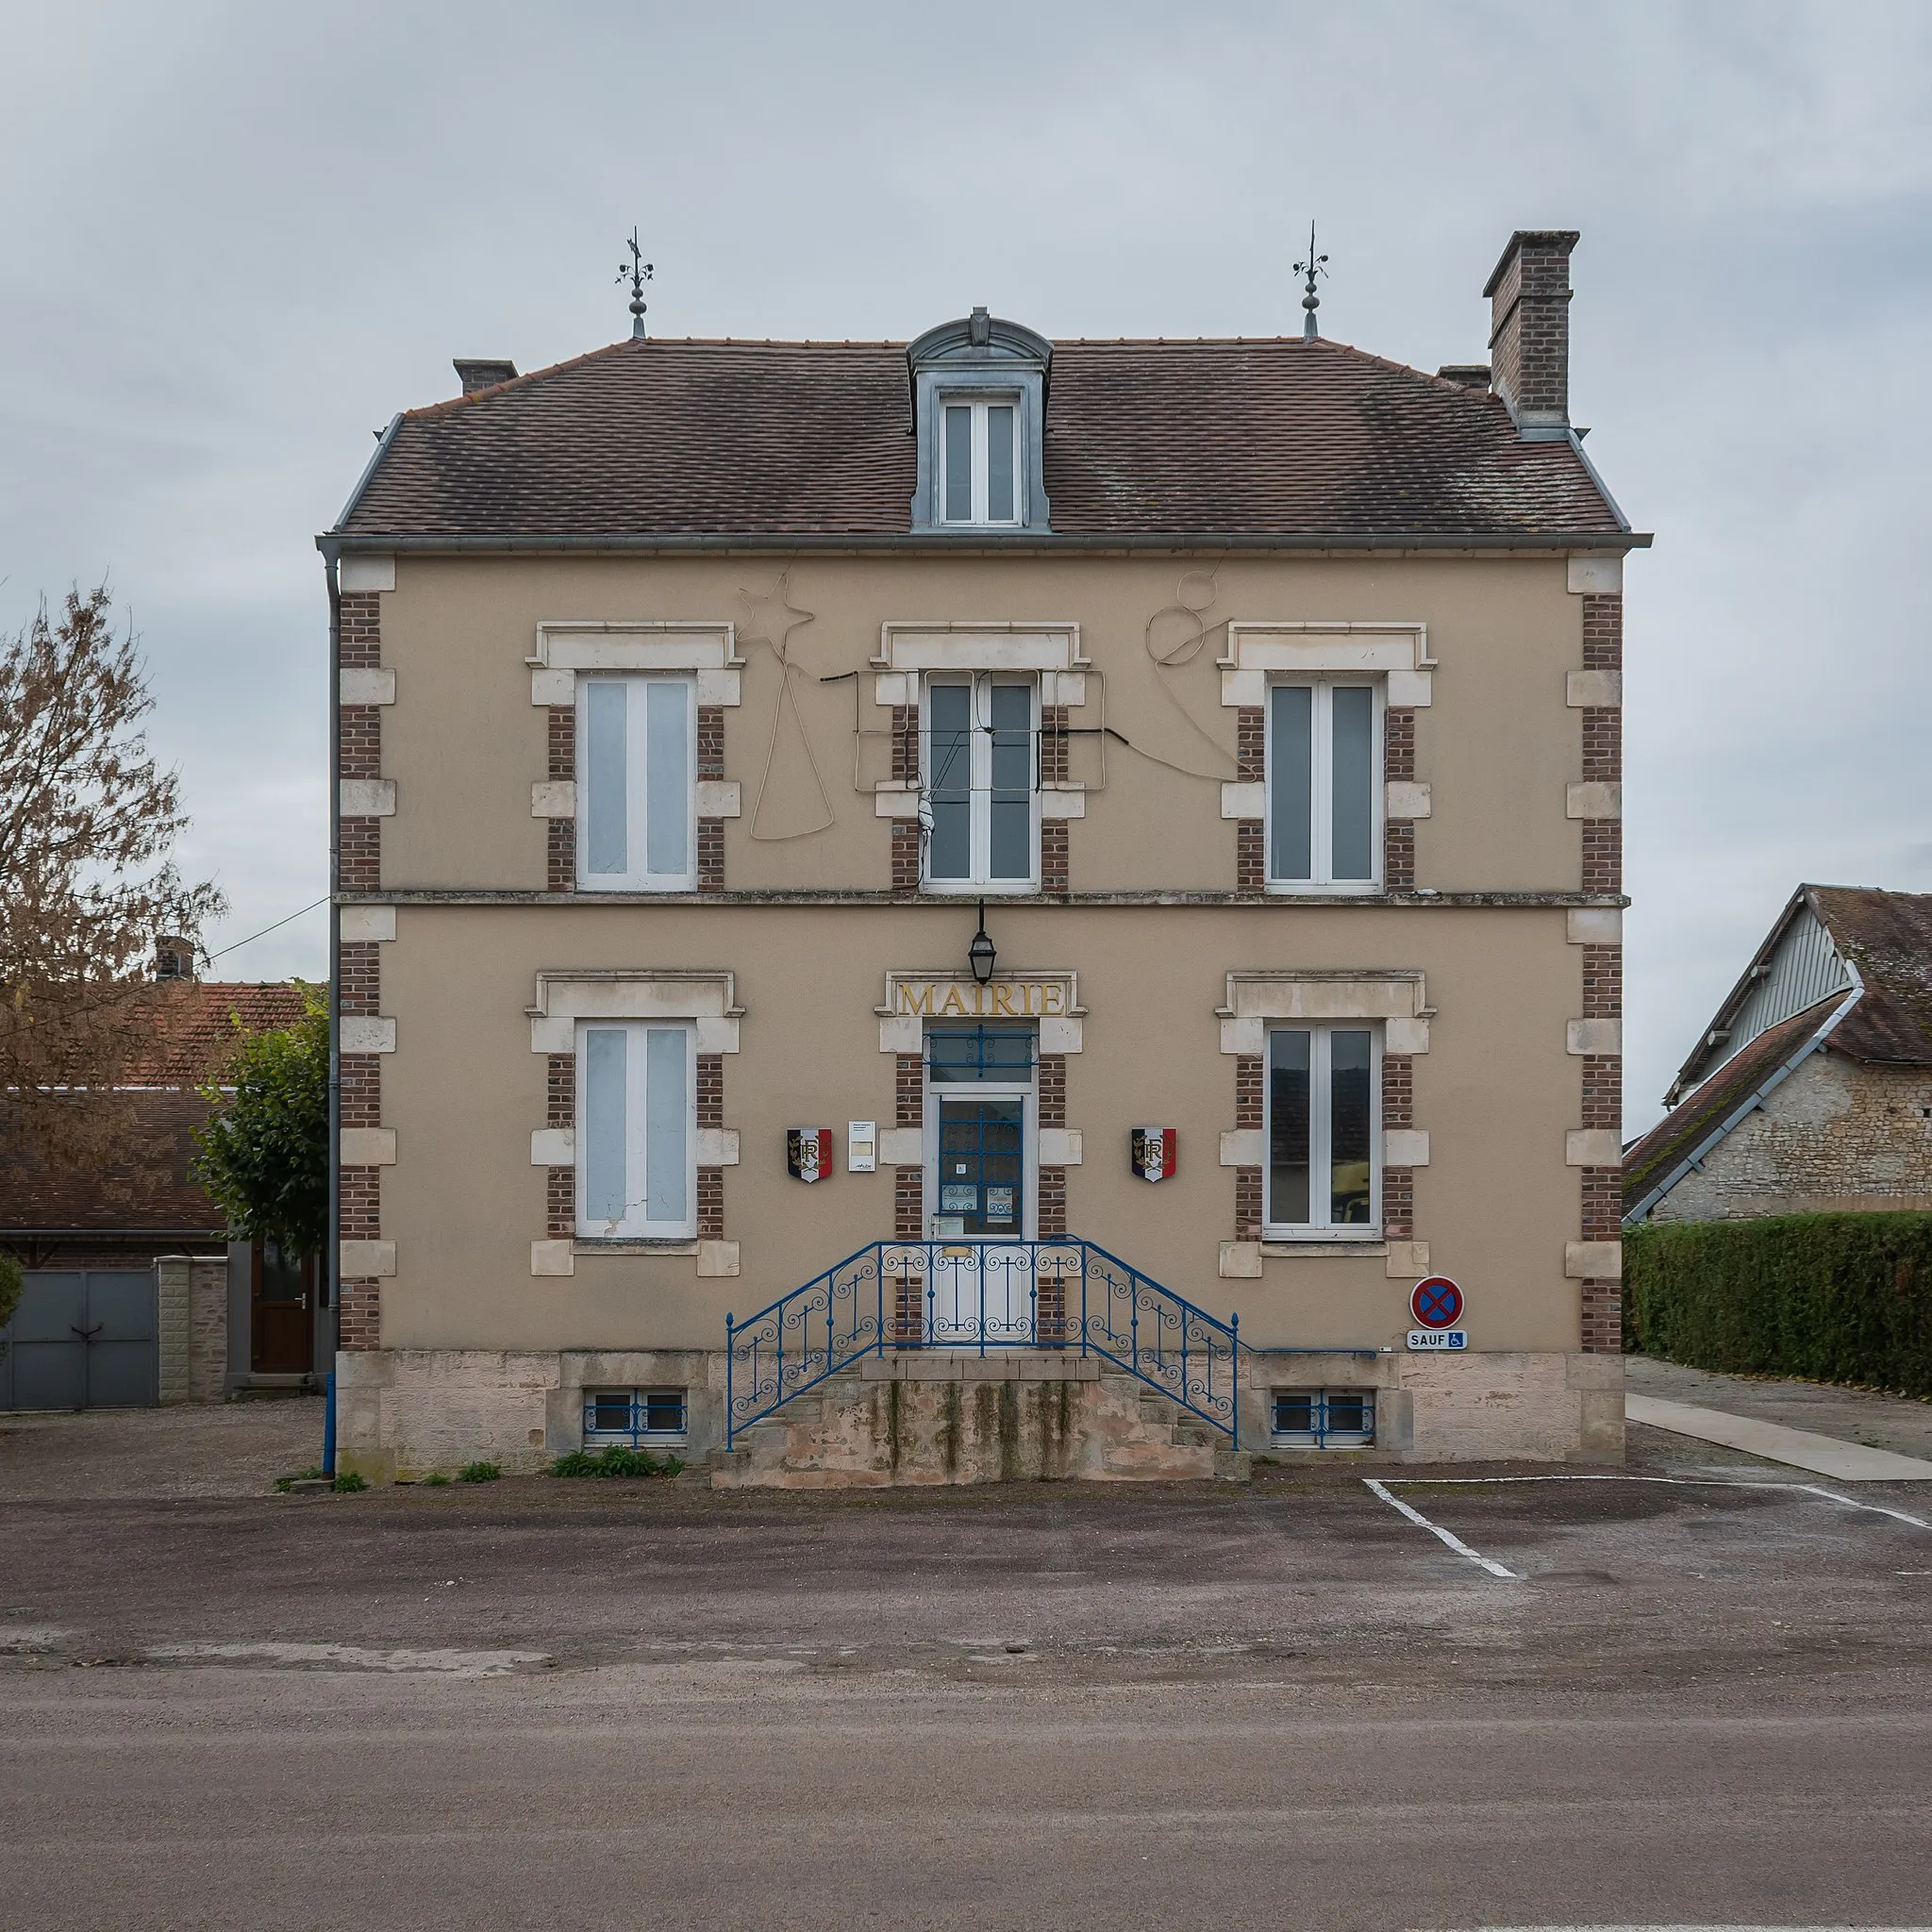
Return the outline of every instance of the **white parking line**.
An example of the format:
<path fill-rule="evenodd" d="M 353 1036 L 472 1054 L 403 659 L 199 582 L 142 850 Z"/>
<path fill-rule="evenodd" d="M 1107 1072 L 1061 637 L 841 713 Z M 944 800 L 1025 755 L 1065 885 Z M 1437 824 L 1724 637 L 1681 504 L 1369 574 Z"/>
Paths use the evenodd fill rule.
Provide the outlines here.
<path fill-rule="evenodd" d="M 1403 1516 L 1430 1532 L 1455 1552 L 1476 1564 L 1491 1574 L 1504 1579 L 1520 1580 L 1518 1574 L 1476 1552 L 1451 1532 L 1436 1524 L 1395 1496 L 1379 1480 L 1364 1479 L 1366 1487 Z"/>
<path fill-rule="evenodd" d="M 1563 1474 L 1471 1478 L 1428 1477 L 1389 1478 L 1389 1482 L 1438 1487 L 1569 1482 L 1623 1482 L 1690 1487 L 1720 1487 L 1745 1490 L 1778 1490 L 1818 1496 L 1852 1508 L 1886 1516 L 1917 1528 L 1932 1530 L 1932 1523 L 1903 1511 L 1845 1496 L 1815 1485 L 1761 1479 L 1694 1478 L 1615 1474 Z M 1386 1498 L 1399 1508 L 1404 1507 L 1392 1497 Z"/>

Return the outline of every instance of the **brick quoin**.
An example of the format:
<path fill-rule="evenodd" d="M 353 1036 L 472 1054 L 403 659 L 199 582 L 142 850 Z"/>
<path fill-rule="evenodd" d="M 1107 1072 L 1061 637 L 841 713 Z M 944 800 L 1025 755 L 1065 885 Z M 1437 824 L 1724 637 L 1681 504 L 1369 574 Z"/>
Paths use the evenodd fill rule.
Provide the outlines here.
<path fill-rule="evenodd" d="M 568 1052 L 546 1056 L 546 1125 L 551 1128 L 575 1128 L 575 1056 Z M 547 1170 L 546 1195 L 546 1234 L 550 1239 L 564 1239 L 575 1235 L 576 1215 L 574 1167 L 553 1166 Z"/>
<path fill-rule="evenodd" d="M 1064 784 L 1070 777 L 1070 707 L 1055 705 L 1042 707 L 1040 762 L 1041 783 L 1046 784 Z"/>
<path fill-rule="evenodd" d="M 380 668 L 380 615 L 379 593 L 372 591 L 343 591 L 340 600 L 340 662 L 344 669 L 366 669 Z"/>
<path fill-rule="evenodd" d="M 576 1215 L 574 1168 L 554 1165 L 546 1171 L 545 1205 L 546 1208 L 546 1236 L 550 1239 L 569 1239 L 575 1235 Z"/>
<path fill-rule="evenodd" d="M 1040 1057 L 1038 1071 L 1038 1124 L 1043 1127 L 1064 1127 L 1066 1124 L 1066 1056 L 1058 1054 L 1044 1054 Z"/>
<path fill-rule="evenodd" d="M 696 776 L 701 780 L 722 780 L 724 775 L 724 745 L 725 715 L 724 707 L 701 706 L 697 709 Z"/>
<path fill-rule="evenodd" d="M 339 1327 L 340 1346 L 346 1351 L 360 1352 L 377 1350 L 380 1346 L 380 1283 L 374 1279 L 345 1279 L 340 1282 Z"/>
<path fill-rule="evenodd" d="M 1381 1096 L 1381 1124 L 1388 1128 L 1410 1128 L 1413 1124 L 1413 1060 L 1408 1055 L 1385 1054 L 1382 1063 Z"/>
<path fill-rule="evenodd" d="M 1067 1231 L 1067 1186 L 1066 1168 L 1056 1166 L 1041 1166 L 1039 1171 L 1038 1232 L 1041 1239 L 1051 1239 L 1064 1236 Z"/>
<path fill-rule="evenodd" d="M 917 893 L 921 881 L 920 828 L 917 821 L 894 819 L 891 826 L 891 889 L 894 893 L 910 896 Z"/>
<path fill-rule="evenodd" d="M 1623 1353 L 1622 1285 L 1618 1280 L 1586 1279 L 1581 1284 L 1581 1352 L 1618 1355 Z"/>
<path fill-rule="evenodd" d="M 1616 707 L 1589 707 L 1582 711 L 1582 774 L 1585 781 L 1620 782 L 1622 771 L 1622 709 Z"/>
<path fill-rule="evenodd" d="M 1620 1055 L 1593 1055 L 1582 1057 L 1581 1095 L 1581 1125 L 1586 1128 L 1622 1130 L 1622 1062 Z"/>
<path fill-rule="evenodd" d="M 1241 820 L 1237 822 L 1237 874 L 1236 890 L 1240 896 L 1259 898 L 1265 894 L 1266 882 L 1265 825 L 1261 820 Z"/>
<path fill-rule="evenodd" d="M 381 1085 L 380 1056 L 345 1054 L 339 1058 L 341 1088 L 341 1123 L 343 1127 L 376 1127 L 380 1125 Z"/>
<path fill-rule="evenodd" d="M 1623 666 L 1623 596 L 1619 593 L 1599 593 L 1583 595 L 1583 668 L 1622 671 Z"/>
<path fill-rule="evenodd" d="M 1622 852 L 1621 821 L 1612 819 L 1582 821 L 1582 890 L 1589 893 L 1620 894 L 1622 891 Z"/>
<path fill-rule="evenodd" d="M 715 892 L 724 891 L 724 821 L 717 819 L 700 819 L 697 825 L 697 890 L 702 892 Z"/>
<path fill-rule="evenodd" d="M 895 781 L 908 784 L 916 781 L 919 772 L 919 713 L 917 706 L 894 706 L 891 710 L 891 776 Z"/>
<path fill-rule="evenodd" d="M 1265 779 L 1265 710 L 1259 707 L 1240 707 L 1236 715 L 1237 738 L 1237 778 L 1239 782 L 1258 782 Z"/>
<path fill-rule="evenodd" d="M 1413 1195 L 1414 1186 L 1414 1170 L 1407 1168 L 1384 1169 L 1382 1179 L 1382 1205 L 1383 1231 L 1386 1239 L 1405 1241 L 1414 1239 Z"/>
<path fill-rule="evenodd" d="M 722 1240 L 724 1232 L 724 1169 L 716 1167 L 702 1167 L 697 1170 L 697 1224 L 699 1239 Z"/>
<path fill-rule="evenodd" d="M 575 781 L 576 774 L 576 734 L 575 707 L 554 706 L 546 708 L 546 776 L 553 782 Z M 546 822 L 546 886 L 550 891 L 568 892 L 575 891 L 575 826 L 574 819 L 553 819 Z"/>
<path fill-rule="evenodd" d="M 724 1054 L 702 1054 L 697 1055 L 695 1105 L 697 1126 L 701 1129 L 722 1129 L 724 1125 Z"/>
<path fill-rule="evenodd" d="M 1415 825 L 1413 821 L 1391 820 L 1385 825 L 1385 887 L 1392 891 L 1413 888 L 1415 880 Z"/>
<path fill-rule="evenodd" d="M 1623 950 L 1620 945 L 1591 945 L 1583 947 L 1583 1018 L 1622 1018 L 1622 971 Z"/>
<path fill-rule="evenodd" d="M 1235 1125 L 1237 1129 L 1260 1129 L 1263 1125 L 1263 1058 L 1257 1055 L 1240 1055 L 1235 1057 L 1236 1106 Z"/>
<path fill-rule="evenodd" d="M 341 943 L 338 953 L 339 1010 L 345 1015 L 364 1016 L 380 1014 L 380 948 L 376 942 L 353 941 Z"/>
<path fill-rule="evenodd" d="M 338 889 L 347 892 L 373 892 L 380 891 L 381 819 L 374 817 L 343 817 L 340 822 L 338 851 Z"/>
<path fill-rule="evenodd" d="M 895 1057 L 895 1126 L 902 1127 L 924 1127 L 924 1066 L 922 1055 L 903 1054 Z"/>
<path fill-rule="evenodd" d="M 339 711 L 340 776 L 346 779 L 376 778 L 381 775 L 380 708 L 373 705 L 343 705 Z"/>
<path fill-rule="evenodd" d="M 1390 708 L 1385 713 L 1385 779 L 1391 782 L 1413 781 L 1416 774 L 1415 751 L 1416 714 L 1412 708 Z"/>
<path fill-rule="evenodd" d="M 924 1170 L 917 1166 L 899 1166 L 894 1169 L 894 1234 L 896 1239 L 916 1240 L 924 1239 Z"/>
<path fill-rule="evenodd" d="M 1257 1167 L 1242 1167 L 1235 1169 L 1235 1239 L 1241 1241 L 1258 1241 L 1261 1235 L 1262 1222 L 1262 1170 Z"/>
<path fill-rule="evenodd" d="M 1062 819 L 1045 819 L 1040 824 L 1041 891 L 1049 896 L 1065 897 L 1070 891 L 1069 851 L 1069 823 Z"/>

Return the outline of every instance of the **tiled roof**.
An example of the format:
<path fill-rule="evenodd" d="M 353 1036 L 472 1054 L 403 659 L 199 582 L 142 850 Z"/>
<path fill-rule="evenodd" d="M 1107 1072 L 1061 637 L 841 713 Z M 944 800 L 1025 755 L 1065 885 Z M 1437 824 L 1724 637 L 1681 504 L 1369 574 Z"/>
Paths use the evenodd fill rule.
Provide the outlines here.
<path fill-rule="evenodd" d="M 1835 995 L 1766 1029 L 1717 1070 L 1624 1153 L 1623 1167 L 1623 1203 L 1626 1213 L 1696 1147 L 1742 1102 L 1819 1029 L 1842 1001 Z M 1843 1033 L 1843 1022 L 1832 1036 L 1834 1044 Z"/>
<path fill-rule="evenodd" d="M 1932 895 L 1898 893 L 1877 890 L 1815 886 L 1807 889 L 1808 897 L 1841 958 L 1857 967 L 1866 990 L 1832 1035 L 1831 1046 L 1864 1061 L 1932 1065 Z"/>
<path fill-rule="evenodd" d="M 180 980 L 157 982 L 150 991 L 154 1018 L 153 1042 L 148 1052 L 123 1074 L 127 1085 L 196 1087 L 214 1077 L 236 1043 L 248 1034 L 286 1027 L 300 1020 L 305 1010 L 305 990 L 294 982 L 230 983 Z"/>
<path fill-rule="evenodd" d="M 904 344 L 630 341 L 402 417 L 338 534 L 422 539 L 476 537 L 884 536 L 908 531 L 917 468 Z M 1243 534 L 1264 537 L 1615 534 L 1620 520 L 1569 441 L 1523 441 L 1495 395 L 1323 340 L 1066 341 L 1054 350 L 1042 450 L 1054 533 L 1076 537 Z"/>
<path fill-rule="evenodd" d="M 0 1173 L 0 1229 L 152 1229 L 213 1233 L 224 1225 L 224 1216 L 188 1174 L 196 1150 L 192 1131 L 207 1118 L 208 1106 L 192 1089 L 178 1089 L 120 1092 L 113 1097 L 117 1115 L 116 1152 L 108 1160 L 83 1168 L 51 1167 L 30 1155 L 16 1155 Z"/>

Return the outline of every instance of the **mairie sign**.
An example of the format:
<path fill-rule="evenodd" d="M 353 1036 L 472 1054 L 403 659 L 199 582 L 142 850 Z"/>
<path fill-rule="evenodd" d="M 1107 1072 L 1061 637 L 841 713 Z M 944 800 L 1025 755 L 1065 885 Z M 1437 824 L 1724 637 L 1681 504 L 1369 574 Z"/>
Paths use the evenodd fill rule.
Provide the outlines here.
<path fill-rule="evenodd" d="M 985 1019 L 1067 1016 L 1073 1011 L 1071 989 L 1066 979 L 1002 976 L 983 986 L 969 980 L 894 979 L 892 1009 L 899 1017 Z"/>

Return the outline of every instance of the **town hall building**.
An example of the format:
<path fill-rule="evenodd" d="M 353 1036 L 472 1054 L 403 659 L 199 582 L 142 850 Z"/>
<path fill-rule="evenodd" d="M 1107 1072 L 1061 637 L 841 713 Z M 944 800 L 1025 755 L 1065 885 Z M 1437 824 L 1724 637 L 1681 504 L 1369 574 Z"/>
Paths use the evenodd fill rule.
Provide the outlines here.
<path fill-rule="evenodd" d="M 1640 546 L 1568 419 L 1569 231 L 1516 233 L 1490 279 L 1490 362 L 1424 374 L 1318 335 L 1226 341 L 1058 341 L 979 309 L 906 342 L 680 341 L 633 337 L 541 372 L 461 360 L 461 395 L 396 416 L 336 525 L 324 536 L 335 663 L 338 1405 L 343 1467 L 405 1479 L 486 1457 L 511 1470 L 607 1442 L 674 1452 L 726 1485 L 1240 1474 L 1248 1457 L 1620 1458 L 1621 683 L 1624 558 Z"/>

